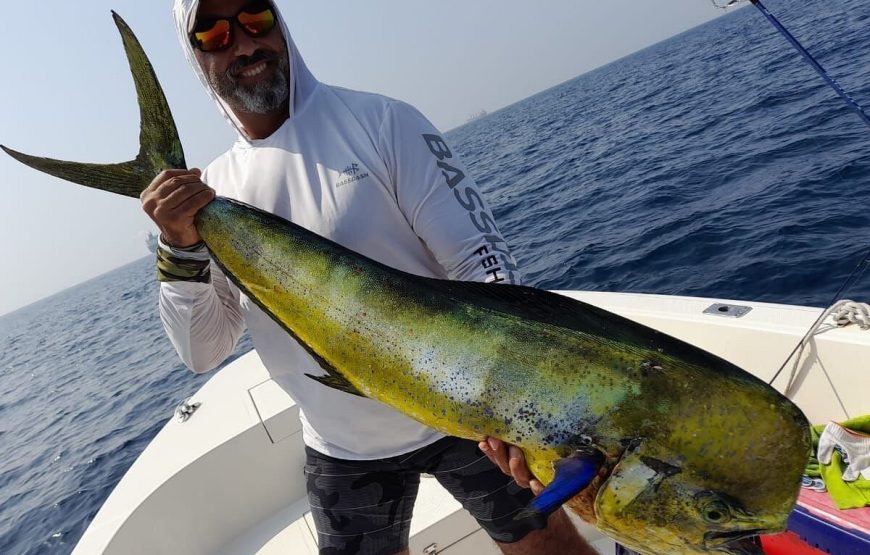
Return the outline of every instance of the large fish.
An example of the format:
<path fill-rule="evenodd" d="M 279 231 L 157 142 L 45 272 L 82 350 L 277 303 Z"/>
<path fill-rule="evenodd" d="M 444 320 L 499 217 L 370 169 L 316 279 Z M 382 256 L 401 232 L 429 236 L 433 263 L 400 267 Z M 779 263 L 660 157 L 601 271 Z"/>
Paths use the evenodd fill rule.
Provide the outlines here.
<path fill-rule="evenodd" d="M 218 197 L 196 216 L 196 226 L 214 258 L 231 280 L 314 356 L 326 373 L 312 378 L 328 386 L 381 401 L 442 432 L 471 439 L 495 437 L 522 447 L 533 473 L 547 486 L 527 510 L 549 512 L 565 503 L 590 523 L 623 544 L 643 554 L 762 553 L 750 536 L 783 530 L 796 499 L 810 447 L 808 425 L 800 409 L 768 385 L 731 364 L 696 347 L 590 305 L 544 291 L 517 286 L 444 281 L 409 275 L 370 260 L 285 220 L 233 200 Z M 70 181 L 136 198 L 161 169 L 185 167 L 181 145 L 167 103 L 149 61 L 127 25 L 115 14 L 134 77 L 141 110 L 141 150 L 135 161 L 109 166 L 72 163 L 34 157 L 3 148 L 22 163 Z"/>

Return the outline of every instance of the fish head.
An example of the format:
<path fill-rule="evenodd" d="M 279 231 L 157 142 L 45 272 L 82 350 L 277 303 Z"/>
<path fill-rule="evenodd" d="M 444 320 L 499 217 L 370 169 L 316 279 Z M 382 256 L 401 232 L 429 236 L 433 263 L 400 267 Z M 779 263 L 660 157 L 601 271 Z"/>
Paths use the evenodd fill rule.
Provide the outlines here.
<path fill-rule="evenodd" d="M 718 359 L 698 355 L 686 361 L 662 358 L 660 370 L 634 399 L 626 401 L 609 416 L 619 424 L 625 448 L 618 454 L 608 476 L 595 493 L 593 505 L 596 527 L 623 544 L 643 554 L 733 554 L 760 553 L 752 537 L 784 531 L 800 490 L 800 483 L 811 449 L 809 424 L 799 408 L 769 385 L 751 375 Z"/>
<path fill-rule="evenodd" d="M 594 505 L 598 528 L 625 546 L 646 555 L 724 553 L 734 555 L 763 555 L 753 536 L 778 532 L 785 529 L 787 520 L 796 500 L 797 491 L 792 487 L 782 488 L 780 495 L 767 495 L 759 502 L 749 504 L 727 487 L 719 487 L 714 478 L 695 472 L 676 456 L 668 461 L 664 454 L 641 446 L 624 455 L 597 493 Z"/>

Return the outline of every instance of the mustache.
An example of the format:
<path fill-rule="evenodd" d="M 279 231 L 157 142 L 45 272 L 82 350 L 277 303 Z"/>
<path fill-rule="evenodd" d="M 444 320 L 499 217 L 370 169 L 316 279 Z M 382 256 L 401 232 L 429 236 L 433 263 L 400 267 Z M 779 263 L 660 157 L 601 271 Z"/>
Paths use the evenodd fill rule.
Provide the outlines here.
<path fill-rule="evenodd" d="M 240 71 L 251 65 L 264 61 L 277 61 L 280 56 L 277 52 L 262 50 L 258 50 L 249 56 L 239 56 L 228 68 L 226 72 L 229 77 L 236 77 Z"/>

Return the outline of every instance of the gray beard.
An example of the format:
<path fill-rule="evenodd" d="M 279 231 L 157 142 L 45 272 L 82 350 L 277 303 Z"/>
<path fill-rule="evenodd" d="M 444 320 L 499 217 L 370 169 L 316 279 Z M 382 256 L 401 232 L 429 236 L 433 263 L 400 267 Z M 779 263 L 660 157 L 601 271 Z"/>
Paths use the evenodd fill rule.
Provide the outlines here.
<path fill-rule="evenodd" d="M 269 80 L 260 82 L 252 86 L 245 86 L 238 83 L 229 73 L 219 74 L 210 71 L 208 77 L 210 84 L 221 98 L 230 105 L 232 109 L 248 113 L 261 114 L 268 114 L 287 107 L 289 99 L 289 63 L 287 57 L 283 56 L 278 59 L 277 69 Z"/>

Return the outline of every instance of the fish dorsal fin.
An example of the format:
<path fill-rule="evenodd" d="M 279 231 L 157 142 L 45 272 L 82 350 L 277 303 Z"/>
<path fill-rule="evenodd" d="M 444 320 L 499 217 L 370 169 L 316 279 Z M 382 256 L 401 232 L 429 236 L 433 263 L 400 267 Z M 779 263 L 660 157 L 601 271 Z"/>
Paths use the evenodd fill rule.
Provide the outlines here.
<path fill-rule="evenodd" d="M 683 361 L 718 369 L 722 372 L 749 379 L 753 378 L 733 364 L 695 346 L 654 329 L 587 303 L 562 295 L 539 289 L 518 285 L 426 279 L 435 303 L 448 307 L 452 304 L 466 304 L 527 320 L 537 321 L 617 342 L 642 350 L 678 358 Z"/>
<path fill-rule="evenodd" d="M 472 304 L 497 312 L 546 323 L 573 330 L 594 335 L 600 335 L 604 332 L 641 343 L 646 342 L 650 329 L 634 322 L 581 301 L 544 290 L 519 285 L 439 280 L 431 279 L 428 284 L 446 298 L 455 302 Z"/>

